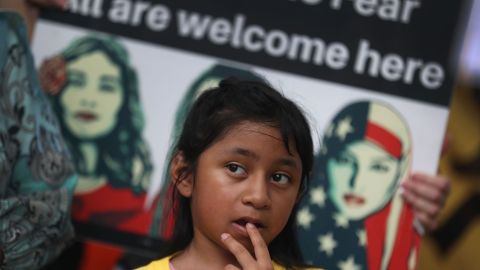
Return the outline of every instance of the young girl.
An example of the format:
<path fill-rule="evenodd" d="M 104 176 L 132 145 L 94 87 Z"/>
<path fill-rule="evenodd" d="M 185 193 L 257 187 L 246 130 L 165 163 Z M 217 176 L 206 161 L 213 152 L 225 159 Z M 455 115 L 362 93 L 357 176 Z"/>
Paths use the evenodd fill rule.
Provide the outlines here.
<path fill-rule="evenodd" d="M 295 227 L 296 205 L 308 184 L 313 161 L 313 145 L 309 125 L 299 108 L 292 102 L 264 83 L 229 79 L 221 82 L 219 87 L 203 93 L 193 105 L 186 119 L 171 161 L 172 197 L 169 216 L 174 218 L 174 231 L 166 252 L 168 256 L 139 269 L 189 270 L 193 269 L 306 269 L 298 247 Z"/>
<path fill-rule="evenodd" d="M 174 124 L 170 138 L 173 143 L 172 143 L 168 153 L 167 159 L 171 156 L 174 151 L 174 147 L 182 131 L 183 124 L 194 102 L 203 92 L 216 86 L 224 78 L 235 76 L 237 79 L 253 81 L 263 81 L 263 79 L 251 70 L 232 66 L 221 63 L 216 63 L 200 74 L 191 84 L 183 96 L 179 104 L 175 115 Z M 162 176 L 163 180 L 162 181 L 163 184 L 160 198 L 165 198 L 165 195 L 168 191 L 171 177 L 170 174 L 170 166 L 165 166 Z M 152 224 L 151 231 L 153 235 L 158 235 L 160 229 L 163 207 L 157 207 L 155 215 L 155 220 Z M 171 230 L 163 230 L 164 234 L 168 235 Z"/>

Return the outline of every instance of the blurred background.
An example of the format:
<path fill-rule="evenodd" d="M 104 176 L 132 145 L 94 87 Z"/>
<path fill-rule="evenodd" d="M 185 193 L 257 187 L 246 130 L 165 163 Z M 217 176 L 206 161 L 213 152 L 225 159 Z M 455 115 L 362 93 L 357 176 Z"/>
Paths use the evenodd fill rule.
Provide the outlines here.
<path fill-rule="evenodd" d="M 422 270 L 433 269 L 464 269 L 469 270 L 480 269 L 480 258 L 477 247 L 480 240 L 480 0 L 472 0 L 471 5 L 465 11 L 463 16 L 464 24 L 458 30 L 458 40 L 459 62 L 457 82 L 453 94 L 449 119 L 447 128 L 445 145 L 439 167 L 440 173 L 448 176 L 451 181 L 451 193 L 441 214 L 438 229 L 424 236 L 419 256 L 418 269 Z M 77 245 L 69 250 L 55 263 L 45 269 L 65 269 L 65 265 L 78 265 L 78 269 L 112 269 L 122 257 L 122 250 L 113 246 L 92 242 L 83 249 Z M 84 259 L 80 261 L 78 253 L 83 253 Z"/>
<path fill-rule="evenodd" d="M 438 229 L 424 237 L 421 248 L 418 269 L 424 270 L 429 269 L 464 269 L 469 270 L 480 269 L 480 258 L 477 245 L 480 241 L 480 1 L 474 0 L 470 10 L 465 11 L 465 18 L 470 18 L 465 22 L 466 30 L 463 43 L 460 47 L 459 73 L 451 104 L 451 108 L 446 135 L 447 139 L 444 152 L 439 167 L 440 172 L 448 175 L 451 180 L 451 192 L 440 218 Z"/>

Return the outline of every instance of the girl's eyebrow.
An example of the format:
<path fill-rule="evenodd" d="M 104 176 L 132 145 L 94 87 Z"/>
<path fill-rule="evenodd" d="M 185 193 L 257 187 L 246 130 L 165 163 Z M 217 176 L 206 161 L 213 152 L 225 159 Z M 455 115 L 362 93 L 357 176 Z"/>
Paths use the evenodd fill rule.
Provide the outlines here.
<path fill-rule="evenodd" d="M 294 159 L 288 158 L 281 158 L 275 163 L 279 163 L 277 164 L 282 165 L 290 167 L 296 169 L 298 169 L 297 163 Z"/>
<path fill-rule="evenodd" d="M 237 154 L 253 159 L 254 161 L 258 161 L 260 159 L 258 155 L 250 150 L 238 147 L 233 148 L 228 151 L 233 154 Z M 298 169 L 298 165 L 295 159 L 282 157 L 275 161 L 276 166 L 277 165 L 283 165 Z"/>
<path fill-rule="evenodd" d="M 236 147 L 234 148 L 229 150 L 228 152 L 232 154 L 238 154 L 252 159 L 256 161 L 260 160 L 259 159 L 258 155 L 251 151 L 250 150 L 238 147 Z"/>

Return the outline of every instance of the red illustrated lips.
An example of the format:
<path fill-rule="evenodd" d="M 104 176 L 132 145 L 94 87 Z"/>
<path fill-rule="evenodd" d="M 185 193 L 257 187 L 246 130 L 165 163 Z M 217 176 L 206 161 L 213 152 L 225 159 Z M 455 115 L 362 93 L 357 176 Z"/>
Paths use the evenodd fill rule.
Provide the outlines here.
<path fill-rule="evenodd" d="M 355 195 L 351 193 L 349 193 L 344 195 L 344 199 L 348 205 L 359 206 L 363 205 L 365 203 L 365 199 L 363 197 Z"/>
<path fill-rule="evenodd" d="M 77 118 L 84 121 L 91 121 L 97 119 L 97 115 L 89 112 L 78 112 L 80 113 L 76 113 L 75 116 Z"/>

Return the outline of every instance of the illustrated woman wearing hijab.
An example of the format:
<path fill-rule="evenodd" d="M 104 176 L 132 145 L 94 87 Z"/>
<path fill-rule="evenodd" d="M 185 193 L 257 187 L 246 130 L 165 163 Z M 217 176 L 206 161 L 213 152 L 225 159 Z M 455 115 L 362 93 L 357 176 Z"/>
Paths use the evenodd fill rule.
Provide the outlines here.
<path fill-rule="evenodd" d="M 139 95 L 138 82 L 135 70 L 131 65 L 128 53 L 125 47 L 115 39 L 108 36 L 94 35 L 77 38 L 63 51 L 58 55 L 45 61 L 41 68 L 41 81 L 46 92 L 50 94 L 53 106 L 60 119 L 63 134 L 73 154 L 75 165 L 80 177 L 75 191 L 73 215 L 76 220 L 102 225 L 130 232 L 146 234 L 153 217 L 153 211 L 144 210 L 146 194 L 151 178 L 152 166 L 148 147 L 143 138 L 144 119 Z"/>
<path fill-rule="evenodd" d="M 387 105 L 376 101 L 362 101 L 348 104 L 335 116 L 324 134 L 322 146 L 316 160 L 313 182 L 309 194 L 302 204 L 298 215 L 299 235 L 305 257 L 315 263 L 321 263 L 327 269 L 412 269 L 418 249 L 419 237 L 413 226 L 414 218 L 412 209 L 403 203 L 397 191 L 398 184 L 408 176 L 411 160 L 411 140 L 409 130 L 406 123 L 399 114 Z"/>

